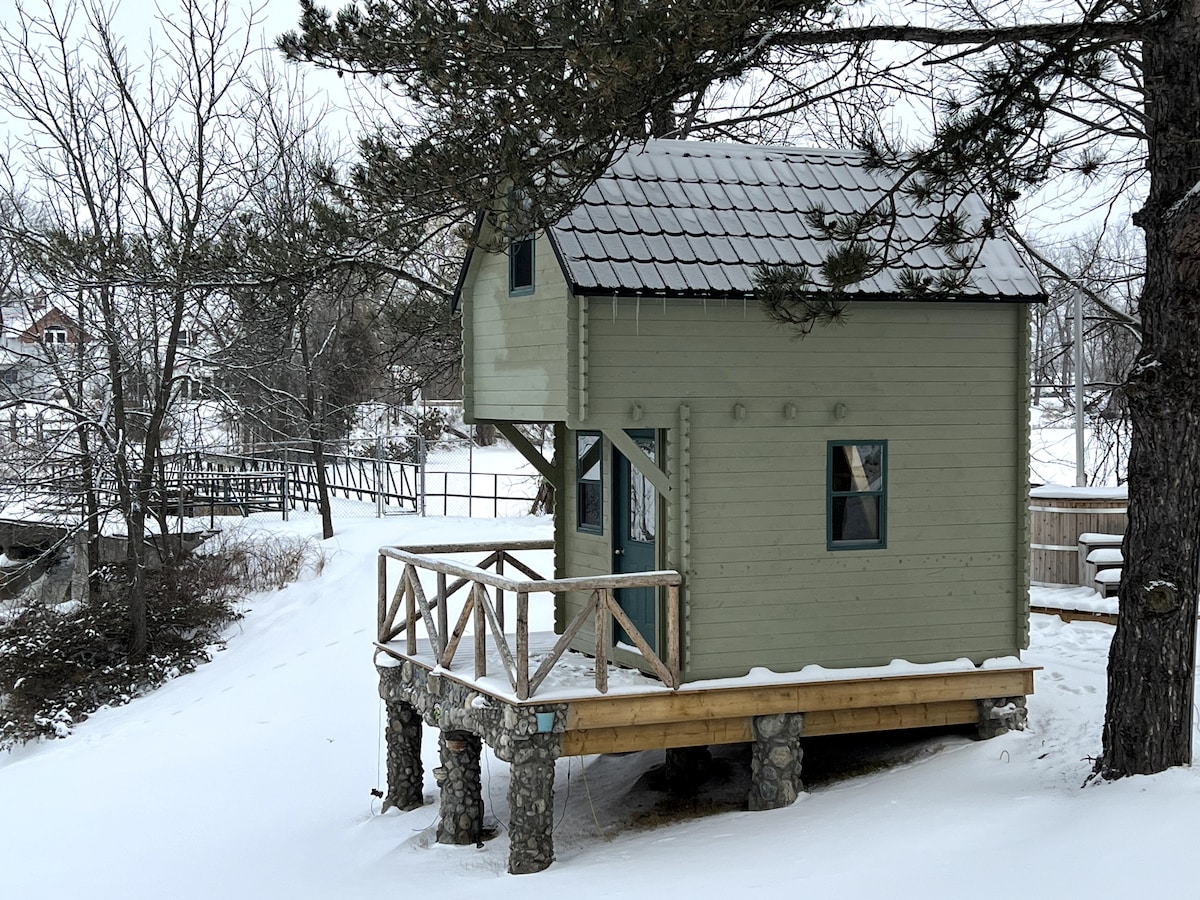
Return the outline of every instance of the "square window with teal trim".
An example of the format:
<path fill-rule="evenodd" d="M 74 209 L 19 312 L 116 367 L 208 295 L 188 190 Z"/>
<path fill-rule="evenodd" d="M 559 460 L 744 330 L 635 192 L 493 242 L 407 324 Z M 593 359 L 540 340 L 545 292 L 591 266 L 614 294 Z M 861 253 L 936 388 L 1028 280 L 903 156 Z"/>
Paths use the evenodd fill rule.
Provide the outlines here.
<path fill-rule="evenodd" d="M 532 293 L 534 289 L 534 252 L 535 240 L 533 235 L 529 235 L 510 242 L 508 250 L 509 274 L 509 295 L 519 295 Z"/>
<path fill-rule="evenodd" d="M 827 484 L 827 546 L 829 550 L 878 549 L 886 547 L 887 441 L 830 441 L 828 445 Z"/>
<path fill-rule="evenodd" d="M 576 437 L 576 473 L 577 529 L 582 532 L 601 534 L 603 518 L 602 441 L 599 433 L 589 432 L 577 432 Z"/>

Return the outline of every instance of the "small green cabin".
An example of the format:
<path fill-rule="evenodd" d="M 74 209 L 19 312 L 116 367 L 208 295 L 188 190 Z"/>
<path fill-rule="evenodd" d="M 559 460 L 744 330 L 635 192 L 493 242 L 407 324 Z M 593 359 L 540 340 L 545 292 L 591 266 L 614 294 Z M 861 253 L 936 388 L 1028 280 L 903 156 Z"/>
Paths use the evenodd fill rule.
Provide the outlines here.
<path fill-rule="evenodd" d="M 970 246 L 974 267 L 961 293 L 924 297 L 900 289 L 901 271 L 934 276 L 957 265 L 950 254 L 924 240 L 948 203 L 977 222 L 984 206 L 972 196 L 922 205 L 857 153 L 654 140 L 619 157 L 567 219 L 500 252 L 471 251 L 458 290 L 464 337 L 464 405 L 469 422 L 495 422 L 509 436 L 515 423 L 554 423 L 554 461 L 534 460 L 556 486 L 555 536 L 557 577 L 672 569 L 683 575 L 678 646 L 682 682 L 742 676 L 757 667 L 790 673 L 808 666 L 851 667 L 1017 656 L 1028 640 L 1027 473 L 1029 306 L 1045 299 L 1036 277 L 1003 234 Z M 813 211 L 850 216 L 881 202 L 894 206 L 891 240 L 900 262 L 853 286 L 844 324 L 817 328 L 801 341 L 766 318 L 753 295 L 754 271 L 759 264 L 805 264 L 818 271 L 831 245 L 813 226 Z M 658 654 L 665 655 L 664 598 L 654 587 L 622 591 L 617 601 Z M 637 666 L 640 654 L 617 628 L 611 659 Z M 585 598 L 567 595 L 556 615 L 561 626 Z M 593 635 L 580 633 L 578 649 L 594 647 Z"/>

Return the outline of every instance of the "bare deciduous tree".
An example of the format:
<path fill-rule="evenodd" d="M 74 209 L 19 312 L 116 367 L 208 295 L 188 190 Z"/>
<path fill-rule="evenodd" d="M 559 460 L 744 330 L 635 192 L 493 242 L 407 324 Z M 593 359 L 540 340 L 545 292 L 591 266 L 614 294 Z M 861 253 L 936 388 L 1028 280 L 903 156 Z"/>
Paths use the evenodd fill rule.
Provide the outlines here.
<path fill-rule="evenodd" d="M 243 158 L 239 130 L 244 78 L 250 53 L 247 31 L 238 29 L 223 1 L 183 0 L 174 14 L 159 13 L 156 32 L 161 41 L 143 60 L 135 60 L 116 34 L 110 12 L 98 2 L 17 8 L 11 23 L 0 30 L 0 93 L 11 117 L 24 125 L 9 161 L 9 195 L 22 218 L 5 226 L 4 240 L 17 261 L 26 295 L 42 297 L 77 320 L 87 339 L 77 342 L 73 368 L 48 359 L 55 384 L 49 399 L 69 420 L 69 435 L 54 449 L 73 452 L 85 487 L 87 528 L 94 538 L 107 508 L 115 512 L 127 537 L 124 573 L 130 620 L 130 655 L 139 658 L 152 648 L 145 602 L 148 522 L 164 509 L 161 484 L 167 435 L 181 372 L 181 336 L 190 318 L 220 291 L 229 267 L 219 241 L 240 201 Z"/>

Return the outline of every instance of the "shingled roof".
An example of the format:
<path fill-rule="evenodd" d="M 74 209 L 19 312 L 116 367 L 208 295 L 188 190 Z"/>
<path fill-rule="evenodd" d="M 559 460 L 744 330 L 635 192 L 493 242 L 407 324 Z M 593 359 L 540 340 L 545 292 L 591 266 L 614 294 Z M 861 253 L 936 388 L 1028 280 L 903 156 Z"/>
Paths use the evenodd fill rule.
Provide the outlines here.
<path fill-rule="evenodd" d="M 897 276 L 905 268 L 933 275 L 956 267 L 945 249 L 931 246 L 926 237 L 945 210 L 941 204 L 920 205 L 907 193 L 893 190 L 897 176 L 887 170 L 868 169 L 861 153 L 682 141 L 652 141 L 626 152 L 585 195 L 576 210 L 549 232 L 570 287 L 578 294 L 634 294 L 709 297 L 743 296 L 752 293 L 755 268 L 760 264 L 806 264 L 816 271 L 833 246 L 809 221 L 814 208 L 839 215 L 861 212 L 883 198 L 895 205 L 896 218 L 890 244 L 897 263 L 847 290 L 862 297 L 898 297 Z M 971 300 L 1031 301 L 1045 299 L 1039 281 L 1006 237 L 985 240 L 961 298 Z M 979 197 L 956 200 L 968 221 L 978 223 L 986 212 Z"/>

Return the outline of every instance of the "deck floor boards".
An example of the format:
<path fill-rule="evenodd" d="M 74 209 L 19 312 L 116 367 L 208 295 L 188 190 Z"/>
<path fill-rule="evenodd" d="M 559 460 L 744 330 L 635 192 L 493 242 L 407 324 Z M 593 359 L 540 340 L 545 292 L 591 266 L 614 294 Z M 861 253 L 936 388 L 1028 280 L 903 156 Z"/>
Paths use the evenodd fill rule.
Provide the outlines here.
<path fill-rule="evenodd" d="M 686 683 L 676 691 L 638 670 L 609 664 L 607 693 L 596 690 L 595 660 L 574 650 L 564 655 L 538 693 L 527 701 L 518 701 L 504 672 L 501 657 L 489 639 L 486 676 L 474 677 L 474 654 L 462 653 L 449 669 L 437 667 L 430 641 L 421 639 L 415 655 L 408 655 L 400 641 L 376 646 L 396 664 L 407 661 L 457 681 L 497 701 L 515 706 L 566 707 L 563 756 L 750 741 L 753 717 L 781 713 L 805 713 L 805 735 L 823 735 L 966 724 L 979 721 L 975 700 L 1031 695 L 1035 667 L 1017 664 L 982 668 L 933 665 L 821 671 L 817 673 L 757 673 L 753 676 Z M 531 669 L 552 649 L 558 636 L 545 632 L 529 634 L 529 653 Z"/>

